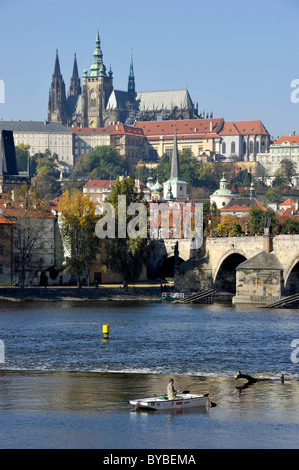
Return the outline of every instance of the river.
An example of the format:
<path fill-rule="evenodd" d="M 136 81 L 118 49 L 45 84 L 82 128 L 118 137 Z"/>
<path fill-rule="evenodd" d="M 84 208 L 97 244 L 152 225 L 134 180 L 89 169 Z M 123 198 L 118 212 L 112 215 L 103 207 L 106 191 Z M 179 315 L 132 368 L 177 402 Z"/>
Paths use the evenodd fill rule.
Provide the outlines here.
<path fill-rule="evenodd" d="M 2 362 L 0 366 L 0 387 L 1 449 L 158 449 L 299 448 L 299 367 L 294 340 L 299 339 L 299 311 L 295 309 L 270 310 L 253 308 L 237 308 L 220 304 L 198 305 L 163 304 L 158 302 L 1 302 L 0 307 L 0 338 L 2 346 Z M 172 413 L 154 412 L 136 412 L 129 403 L 130 399 L 164 393 L 170 375 L 174 376 L 176 388 L 186 388 L 195 393 L 209 393 L 216 407 Z M 244 380 L 235 380 L 234 376 L 238 370 L 252 375 L 271 379 L 243 388 Z M 103 324 L 110 324 L 110 337 L 105 341 L 102 331 Z M 284 384 L 279 379 L 283 373 L 285 378 Z"/>

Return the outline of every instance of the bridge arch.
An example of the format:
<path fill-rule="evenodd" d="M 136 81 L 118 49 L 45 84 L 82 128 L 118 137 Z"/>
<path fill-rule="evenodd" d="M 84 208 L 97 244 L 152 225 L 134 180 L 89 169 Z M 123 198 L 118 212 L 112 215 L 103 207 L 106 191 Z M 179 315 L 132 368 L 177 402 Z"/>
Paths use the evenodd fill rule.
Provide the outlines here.
<path fill-rule="evenodd" d="M 163 260 L 160 267 L 160 276 L 158 276 L 162 279 L 164 279 L 167 277 L 174 277 L 174 269 L 175 257 L 173 254 L 169 253 Z M 185 261 L 182 256 L 178 256 L 178 261 L 179 265 Z"/>
<path fill-rule="evenodd" d="M 236 269 L 239 264 L 247 260 L 244 252 L 240 250 L 235 250 L 233 249 L 226 253 L 220 260 L 215 271 L 213 278 L 214 286 L 215 290 L 220 291 L 224 291 L 232 293 L 236 293 Z"/>
<path fill-rule="evenodd" d="M 285 294 L 288 295 L 294 294 L 299 292 L 299 256 L 296 256 L 296 257 L 285 272 L 284 286 Z"/>
<path fill-rule="evenodd" d="M 247 261 L 247 257 L 243 250 L 233 249 L 226 251 L 223 255 L 219 260 L 213 273 L 213 281 L 214 283 L 216 279 L 220 268 L 224 261 L 229 257 L 234 254 L 242 256 L 244 258 L 243 261 Z M 242 262 L 241 260 L 239 264 Z"/>

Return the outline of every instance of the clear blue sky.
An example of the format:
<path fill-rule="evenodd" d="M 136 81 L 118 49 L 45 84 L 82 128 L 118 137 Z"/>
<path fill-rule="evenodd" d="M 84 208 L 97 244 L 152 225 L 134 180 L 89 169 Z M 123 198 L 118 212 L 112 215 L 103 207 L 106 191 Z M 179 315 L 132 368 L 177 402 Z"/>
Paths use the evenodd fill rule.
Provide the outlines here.
<path fill-rule="evenodd" d="M 144 91 L 188 88 L 193 101 L 198 102 L 200 110 L 213 111 L 215 117 L 222 117 L 226 120 L 242 120 L 261 119 L 268 130 L 273 136 L 290 134 L 293 129 L 299 134 L 299 105 L 291 102 L 291 81 L 299 77 L 299 0 L 215 0 L 211 2 L 200 0 L 135 0 L 125 1 L 89 0 L 85 2 L 76 0 L 0 0 L 1 45 L 0 50 L 0 78 L 5 84 L 5 103 L 0 105 L 0 119 L 42 120 L 47 117 L 48 94 L 55 61 L 55 50 L 59 50 L 61 70 L 68 90 L 75 51 L 77 55 L 80 76 L 85 68 L 92 64 L 97 25 L 99 27 L 104 62 L 108 70 L 111 64 L 114 75 L 115 89 L 127 90 L 131 49 L 133 53 L 136 86 L 137 91 Z"/>

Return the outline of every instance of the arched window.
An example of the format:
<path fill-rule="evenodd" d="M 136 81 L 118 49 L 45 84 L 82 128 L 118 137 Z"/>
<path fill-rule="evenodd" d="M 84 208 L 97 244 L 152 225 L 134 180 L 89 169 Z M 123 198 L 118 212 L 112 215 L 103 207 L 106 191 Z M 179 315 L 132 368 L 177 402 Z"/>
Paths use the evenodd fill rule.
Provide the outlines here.
<path fill-rule="evenodd" d="M 235 154 L 235 142 L 233 142 L 235 141 L 231 142 L 231 154 Z"/>
<path fill-rule="evenodd" d="M 226 144 L 224 141 L 222 144 L 222 153 L 225 154 L 226 152 Z"/>
<path fill-rule="evenodd" d="M 246 142 L 244 139 L 243 146 L 243 154 L 246 154 Z"/>
<path fill-rule="evenodd" d="M 259 141 L 256 141 L 256 153 L 259 153 Z"/>
<path fill-rule="evenodd" d="M 250 141 L 249 148 L 249 153 L 252 154 L 253 152 L 253 143 L 254 142 Z"/>

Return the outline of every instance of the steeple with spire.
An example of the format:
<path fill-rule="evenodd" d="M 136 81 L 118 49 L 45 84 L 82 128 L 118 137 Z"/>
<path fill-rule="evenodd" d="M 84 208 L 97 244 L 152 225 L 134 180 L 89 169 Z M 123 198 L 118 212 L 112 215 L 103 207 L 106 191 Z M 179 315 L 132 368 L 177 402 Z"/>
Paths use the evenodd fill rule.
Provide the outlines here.
<path fill-rule="evenodd" d="M 187 200 L 187 182 L 181 180 L 180 173 L 179 159 L 178 150 L 176 129 L 175 127 L 174 133 L 173 150 L 172 155 L 171 168 L 170 179 L 163 184 L 164 192 L 164 199 L 167 201 L 182 201 L 182 202 Z"/>
<path fill-rule="evenodd" d="M 135 81 L 133 65 L 133 61 L 132 52 L 131 55 L 130 70 L 129 74 L 128 85 L 128 92 L 133 95 L 135 94 Z"/>
<path fill-rule="evenodd" d="M 52 76 L 52 81 L 49 93 L 48 110 L 48 120 L 55 122 L 60 122 L 65 125 L 67 124 L 66 96 L 65 89 L 65 85 L 60 69 L 60 65 L 59 61 L 58 50 L 56 50 L 56 56 L 55 61 L 54 72 Z"/>
<path fill-rule="evenodd" d="M 97 28 L 96 43 L 96 45 L 93 56 L 94 56 L 94 60 L 93 63 L 90 68 L 90 77 L 97 77 L 99 76 L 106 77 L 106 68 L 104 64 L 103 63 L 103 56 L 101 48 L 101 43 L 99 35 L 99 28 Z"/>
<path fill-rule="evenodd" d="M 81 90 L 80 78 L 79 76 L 77 63 L 76 54 L 75 55 L 74 59 L 73 72 L 70 83 L 69 96 L 78 96 L 80 95 L 82 91 Z"/>

